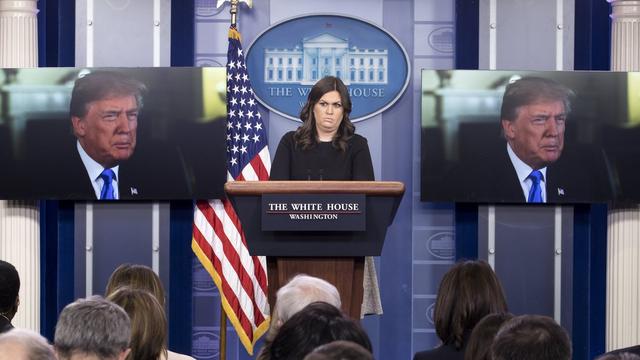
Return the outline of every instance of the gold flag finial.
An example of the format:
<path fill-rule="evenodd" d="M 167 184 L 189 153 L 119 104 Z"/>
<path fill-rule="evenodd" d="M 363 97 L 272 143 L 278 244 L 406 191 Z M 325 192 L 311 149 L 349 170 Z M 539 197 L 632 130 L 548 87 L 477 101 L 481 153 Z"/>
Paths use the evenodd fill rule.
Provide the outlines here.
<path fill-rule="evenodd" d="M 219 7 L 224 5 L 224 3 L 229 2 L 231 5 L 230 14 L 231 12 L 231 26 L 235 26 L 237 21 L 237 17 L 238 7 L 239 3 L 245 3 L 249 8 L 253 8 L 252 7 L 253 0 L 217 0 L 216 8 L 220 8 Z"/>

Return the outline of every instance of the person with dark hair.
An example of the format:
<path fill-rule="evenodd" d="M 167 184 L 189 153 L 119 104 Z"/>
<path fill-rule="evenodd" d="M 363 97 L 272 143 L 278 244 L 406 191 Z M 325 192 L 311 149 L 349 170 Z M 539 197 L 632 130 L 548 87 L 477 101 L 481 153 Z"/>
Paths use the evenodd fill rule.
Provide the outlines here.
<path fill-rule="evenodd" d="M 464 360 L 465 350 L 472 330 L 481 319 L 490 313 L 503 313 L 508 311 L 503 290 L 492 268 L 484 261 L 465 261 L 455 264 L 444 276 L 439 287 L 434 310 L 434 316 L 436 333 L 442 342 L 441 346 L 434 349 L 416 353 L 413 360 L 447 359 Z"/>
<path fill-rule="evenodd" d="M 338 340 L 327 344 L 319 346 L 305 357 L 304 360 L 374 360 L 373 356 L 370 351 L 358 344 L 350 341 Z"/>
<path fill-rule="evenodd" d="M 352 320 L 348 318 L 336 307 L 323 302 L 313 302 L 294 315 L 282 325 L 269 350 L 268 359 L 273 360 L 297 360 L 302 359 L 320 345 L 326 344 L 336 340 L 345 340 L 354 342 L 360 345 L 370 352 L 372 351 L 371 343 L 365 331 Z"/>
<path fill-rule="evenodd" d="M 14 329 L 0 335 L 0 360 L 56 360 L 53 349 L 44 337 L 33 331 L 25 329 Z"/>
<path fill-rule="evenodd" d="M 352 105 L 348 89 L 339 77 L 327 76 L 320 80 L 311 88 L 307 100 L 300 113 L 302 124 L 297 130 L 286 133 L 279 143 L 270 172 L 270 180 L 349 180 L 374 181 L 374 175 L 371 157 L 366 138 L 355 133 L 355 127 L 351 122 L 349 116 L 352 109 Z M 372 257 L 365 257 L 364 294 L 361 314 L 383 314 L 374 263 Z"/>
<path fill-rule="evenodd" d="M 567 332 L 550 317 L 538 315 L 522 315 L 513 318 L 502 325 L 495 337 L 491 348 L 492 360 L 570 360 L 572 353 L 571 343 Z"/>
<path fill-rule="evenodd" d="M 571 100 L 576 96 L 571 89 L 551 79 L 541 77 L 527 76 L 516 80 L 507 85 L 503 96 L 500 118 L 500 125 L 505 142 L 496 147 L 492 142 L 482 138 L 483 149 L 470 159 L 455 168 L 446 183 L 449 192 L 453 191 L 452 198 L 458 201 L 477 201 L 531 203 L 564 202 L 593 202 L 611 200 L 613 192 L 607 162 L 601 149 L 575 143 L 568 150 L 565 145 L 565 133 L 571 108 Z"/>
<path fill-rule="evenodd" d="M 98 296 L 94 296 L 86 299 L 79 299 L 65 307 L 60 314 L 56 325 L 54 339 L 54 349 L 59 360 L 76 360 L 89 359 L 112 360 L 124 360 L 130 352 L 131 323 L 128 314 L 119 306 Z"/>
<path fill-rule="evenodd" d="M 271 169 L 270 180 L 374 180 L 374 176 L 370 153 L 366 139 L 359 135 L 355 134 L 355 128 L 349 118 L 352 105 L 348 90 L 342 81 L 338 77 L 327 76 L 317 82 L 310 90 L 307 101 L 301 110 L 300 117 L 302 124 L 297 130 L 286 133 L 282 138 L 278 146 Z"/>
<path fill-rule="evenodd" d="M 491 355 L 491 346 L 495 337 L 502 324 L 514 317 L 512 313 L 494 313 L 486 316 L 478 322 L 471 333 L 466 349 L 464 359 L 467 360 L 492 360 Z"/>
<path fill-rule="evenodd" d="M 19 304 L 19 298 L 20 280 L 18 272 L 14 266 L 6 261 L 0 260 L 0 333 L 4 333 L 14 328 L 11 322 L 17 311 Z"/>

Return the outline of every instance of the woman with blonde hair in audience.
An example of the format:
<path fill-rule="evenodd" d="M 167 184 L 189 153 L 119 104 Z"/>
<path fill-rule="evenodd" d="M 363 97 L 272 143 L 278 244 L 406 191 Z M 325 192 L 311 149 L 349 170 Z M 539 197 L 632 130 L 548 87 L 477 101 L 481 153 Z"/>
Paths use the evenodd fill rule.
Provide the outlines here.
<path fill-rule="evenodd" d="M 105 297 L 112 293 L 118 288 L 124 286 L 128 286 L 135 289 L 140 289 L 148 291 L 153 295 L 154 295 L 162 307 L 165 308 L 165 292 L 161 281 L 158 275 L 150 268 L 148 266 L 135 264 L 121 264 L 111 275 L 106 286 Z"/>
<path fill-rule="evenodd" d="M 131 320 L 131 340 L 130 344 L 131 350 L 130 354 L 127 356 L 127 360 L 193 360 L 192 357 L 180 354 L 172 353 L 167 350 L 167 322 L 165 312 L 156 298 L 152 294 L 145 290 L 137 289 L 125 286 L 115 290 L 112 294 L 108 295 L 107 299 L 123 308 L 129 316 Z"/>
<path fill-rule="evenodd" d="M 106 287 L 105 296 L 109 296 L 122 287 L 128 287 L 134 289 L 144 290 L 150 293 L 157 301 L 161 307 L 165 321 L 165 328 L 168 328 L 165 310 L 165 292 L 160 277 L 149 267 L 144 265 L 134 264 L 121 264 L 111 275 Z M 180 354 L 167 350 L 168 359 L 180 359 Z"/>

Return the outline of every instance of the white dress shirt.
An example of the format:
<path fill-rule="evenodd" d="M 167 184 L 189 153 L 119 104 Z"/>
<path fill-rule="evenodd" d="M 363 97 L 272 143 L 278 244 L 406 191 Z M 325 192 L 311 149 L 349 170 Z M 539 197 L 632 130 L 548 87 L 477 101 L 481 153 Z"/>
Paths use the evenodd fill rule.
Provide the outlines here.
<path fill-rule="evenodd" d="M 77 146 L 78 152 L 84 165 L 91 183 L 96 195 L 96 199 L 100 199 L 101 190 L 104 184 L 104 180 L 100 177 L 101 173 L 106 169 L 90 157 L 82 147 L 79 141 L 77 141 Z M 112 185 L 114 190 L 114 199 L 119 199 L 118 181 L 119 175 L 118 176 L 119 165 L 115 166 L 110 169 L 114 171 L 115 176 L 112 181 Z"/>
<path fill-rule="evenodd" d="M 507 148 L 508 154 L 512 164 L 516 171 L 519 182 L 522 189 L 525 201 L 529 200 L 528 199 L 529 193 L 533 184 L 532 180 L 528 177 L 534 169 L 525 163 L 517 156 L 508 143 L 507 144 Z M 543 174 L 543 178 L 540 183 L 542 198 L 542 202 L 547 203 L 546 182 L 547 177 L 546 172 L 547 168 L 545 167 L 538 170 Z"/>

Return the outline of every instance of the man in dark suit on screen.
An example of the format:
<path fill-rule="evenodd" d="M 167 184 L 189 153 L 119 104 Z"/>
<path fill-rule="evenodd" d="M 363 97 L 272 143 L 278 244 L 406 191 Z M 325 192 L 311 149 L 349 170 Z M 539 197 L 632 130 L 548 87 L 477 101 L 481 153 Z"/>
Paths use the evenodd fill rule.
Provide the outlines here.
<path fill-rule="evenodd" d="M 137 190 L 133 184 L 127 189 L 120 176 L 120 164 L 128 159 L 134 154 L 135 148 L 139 113 L 142 107 L 142 92 L 146 89 L 142 83 L 115 72 L 94 72 L 77 80 L 72 93 L 70 112 L 74 135 L 77 139 L 77 153 L 86 170 L 85 181 L 78 182 L 78 191 L 83 188 L 80 184 L 90 185 L 97 199 L 118 199 L 137 195 Z M 84 190 L 89 190 L 87 185 Z"/>
<path fill-rule="evenodd" d="M 63 145 L 52 164 L 43 164 L 49 171 L 41 171 L 37 178 L 47 182 L 39 187 L 46 197 L 77 200 L 162 199 L 182 198 L 190 197 L 181 158 L 176 151 L 163 145 L 146 143 L 141 149 L 137 144 L 137 133 L 140 115 L 143 105 L 143 94 L 146 90 L 146 85 L 122 73 L 110 71 L 95 71 L 76 80 L 72 93 L 70 104 L 70 115 L 73 133 L 76 139 L 72 147 Z"/>
<path fill-rule="evenodd" d="M 550 79 L 538 77 L 524 77 L 509 84 L 506 88 L 501 109 L 501 129 L 507 145 L 495 151 L 477 155 L 472 164 L 465 164 L 454 174 L 459 187 L 469 189 L 461 196 L 456 192 L 455 200 L 462 201 L 469 200 L 474 201 L 528 203 L 563 202 L 582 202 L 605 201 L 611 198 L 607 167 L 601 152 L 590 147 L 571 144 L 570 149 L 565 148 L 565 130 L 571 107 L 571 99 L 574 95 L 572 90 Z"/>

